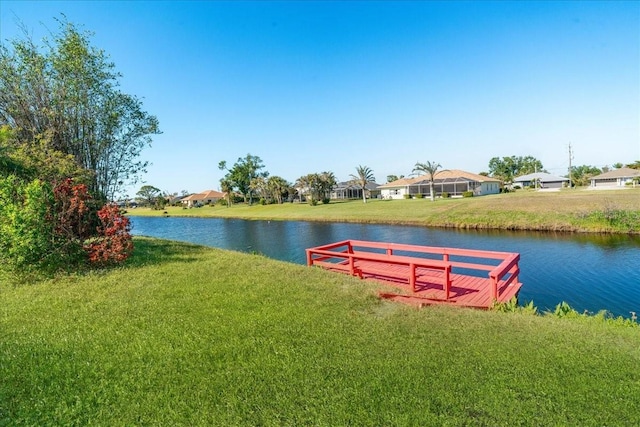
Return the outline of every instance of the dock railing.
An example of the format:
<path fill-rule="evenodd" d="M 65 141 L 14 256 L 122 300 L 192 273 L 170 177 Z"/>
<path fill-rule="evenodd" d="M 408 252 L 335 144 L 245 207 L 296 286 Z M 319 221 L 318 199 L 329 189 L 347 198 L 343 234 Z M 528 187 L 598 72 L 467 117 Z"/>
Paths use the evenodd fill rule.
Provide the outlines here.
<path fill-rule="evenodd" d="M 362 271 L 357 268 L 356 263 L 360 261 L 370 261 L 383 264 L 402 265 L 409 267 L 407 281 L 414 293 L 416 289 L 416 268 L 421 267 L 443 271 L 443 288 L 445 292 L 445 299 L 449 298 L 451 282 L 450 276 L 453 268 L 460 269 L 482 271 L 488 271 L 491 298 L 496 301 L 504 289 L 512 283 L 518 283 L 518 275 L 520 271 L 518 265 L 520 257 L 518 253 L 441 247 L 435 247 L 404 244 L 355 240 L 346 240 L 312 248 L 306 249 L 307 265 L 311 266 L 315 265 L 344 272 L 362 277 Z M 491 263 L 486 260 L 496 260 Z"/>

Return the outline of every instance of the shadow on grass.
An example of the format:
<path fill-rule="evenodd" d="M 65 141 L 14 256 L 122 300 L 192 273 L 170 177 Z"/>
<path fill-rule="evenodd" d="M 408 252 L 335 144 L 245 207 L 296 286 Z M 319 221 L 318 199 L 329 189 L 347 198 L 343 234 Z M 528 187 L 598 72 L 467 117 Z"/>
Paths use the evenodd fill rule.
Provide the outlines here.
<path fill-rule="evenodd" d="M 198 256 L 212 249 L 201 246 L 180 242 L 143 237 L 134 237 L 134 251 L 132 255 L 126 262 L 126 267 L 138 267 L 151 265 L 155 265 L 172 261 L 189 262 L 193 262 L 199 260 Z"/>

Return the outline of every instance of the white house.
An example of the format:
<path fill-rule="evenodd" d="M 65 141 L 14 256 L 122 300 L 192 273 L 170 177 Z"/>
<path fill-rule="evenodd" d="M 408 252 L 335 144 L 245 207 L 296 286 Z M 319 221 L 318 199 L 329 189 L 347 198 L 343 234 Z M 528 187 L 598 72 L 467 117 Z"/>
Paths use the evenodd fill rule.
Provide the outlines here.
<path fill-rule="evenodd" d="M 534 187 L 538 182 L 538 187 L 543 189 L 560 188 L 568 186 L 570 181 L 569 178 L 559 177 L 543 172 L 529 174 L 520 176 L 513 179 L 513 186 L 518 185 L 522 187 Z"/>
<path fill-rule="evenodd" d="M 190 207 L 197 205 L 201 205 L 214 203 L 221 199 L 225 198 L 225 193 L 213 190 L 208 190 L 203 192 L 187 196 L 181 199 L 181 203 L 185 206 Z"/>
<path fill-rule="evenodd" d="M 478 196 L 490 194 L 498 194 L 500 191 L 500 180 L 493 178 L 460 170 L 441 170 L 436 173 L 434 177 L 434 189 L 436 198 L 447 192 L 450 196 L 460 196 L 465 192 L 472 191 L 474 196 Z M 409 198 L 420 194 L 427 198 L 430 194 L 430 180 L 429 175 L 423 175 L 413 178 L 403 178 L 377 187 L 381 192 L 382 199 L 403 199 L 407 194 Z"/>
<path fill-rule="evenodd" d="M 628 184 L 630 185 L 640 180 L 640 170 L 629 168 L 621 168 L 609 171 L 591 178 L 591 187 L 623 187 Z"/>

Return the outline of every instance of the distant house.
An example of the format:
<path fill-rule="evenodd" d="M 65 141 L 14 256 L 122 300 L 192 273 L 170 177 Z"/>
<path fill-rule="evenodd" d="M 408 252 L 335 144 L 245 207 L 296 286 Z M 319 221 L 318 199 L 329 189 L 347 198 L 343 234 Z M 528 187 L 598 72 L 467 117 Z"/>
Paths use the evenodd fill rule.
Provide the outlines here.
<path fill-rule="evenodd" d="M 339 182 L 332 190 L 330 196 L 331 199 L 362 199 L 362 190 L 360 186 L 353 182 Z M 377 198 L 380 194 L 379 185 L 376 183 L 369 183 L 365 186 L 366 192 L 366 198 Z"/>
<path fill-rule="evenodd" d="M 471 191 L 476 196 L 492 194 L 496 194 L 500 192 L 500 180 L 493 178 L 460 170 L 443 170 L 436 173 L 434 177 L 434 185 L 435 197 L 439 197 L 444 193 L 448 193 L 451 197 L 460 196 L 465 192 Z M 401 199 L 406 197 L 414 197 L 419 194 L 427 198 L 430 193 L 430 179 L 428 174 L 413 178 L 403 178 L 377 187 L 381 192 L 382 199 Z"/>
<path fill-rule="evenodd" d="M 203 192 L 187 196 L 181 199 L 182 206 L 190 207 L 208 204 L 216 203 L 219 199 L 223 199 L 225 197 L 225 193 L 213 190 L 208 190 Z"/>
<path fill-rule="evenodd" d="M 567 178 L 555 176 L 544 172 L 534 173 L 520 176 L 513 179 L 513 186 L 517 185 L 523 187 L 535 187 L 538 182 L 538 188 L 545 189 L 550 189 L 561 188 L 569 185 L 570 180 Z"/>
<path fill-rule="evenodd" d="M 632 182 L 640 180 L 640 170 L 628 168 L 622 168 L 609 171 L 591 178 L 591 187 L 623 187 L 628 184 L 632 184 Z"/>

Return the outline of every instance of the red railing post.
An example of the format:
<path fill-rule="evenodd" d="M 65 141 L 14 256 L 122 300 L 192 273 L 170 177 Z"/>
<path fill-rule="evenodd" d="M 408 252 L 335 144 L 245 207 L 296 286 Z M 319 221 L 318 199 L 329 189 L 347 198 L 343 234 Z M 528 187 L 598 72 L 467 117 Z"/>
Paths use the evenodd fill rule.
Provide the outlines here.
<path fill-rule="evenodd" d="M 306 251 L 307 263 L 308 266 L 312 266 L 312 257 L 311 250 L 307 249 Z"/>
<path fill-rule="evenodd" d="M 354 258 L 353 254 L 350 254 L 349 257 L 349 261 L 350 273 L 353 277 L 355 274 Z"/>
<path fill-rule="evenodd" d="M 444 267 L 444 281 L 443 288 L 445 296 L 445 300 L 448 300 L 450 295 L 451 278 L 450 277 L 451 267 L 452 266 L 448 265 Z"/>
<path fill-rule="evenodd" d="M 417 292 L 416 291 L 415 287 L 416 281 L 416 268 L 415 264 L 411 263 L 410 262 L 409 268 L 410 266 L 409 277 L 409 283 L 411 287 L 413 293 Z"/>

